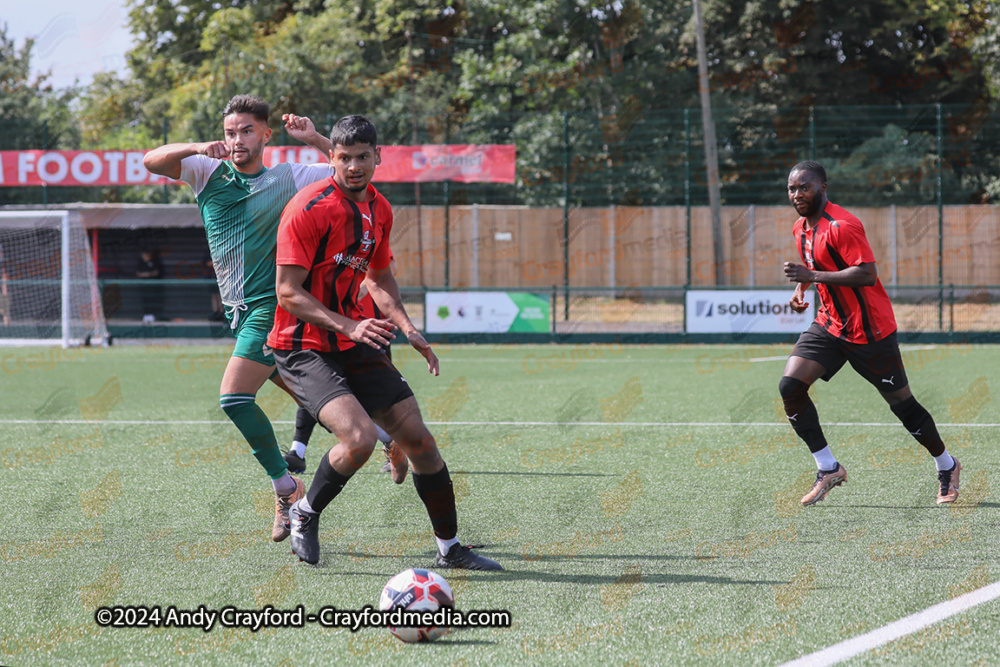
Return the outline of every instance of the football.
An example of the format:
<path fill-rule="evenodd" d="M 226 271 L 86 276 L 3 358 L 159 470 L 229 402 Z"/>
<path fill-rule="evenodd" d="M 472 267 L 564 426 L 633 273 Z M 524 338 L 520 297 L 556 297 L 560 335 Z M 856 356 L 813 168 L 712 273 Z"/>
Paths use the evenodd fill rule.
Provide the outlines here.
<path fill-rule="evenodd" d="M 399 609 L 418 612 L 434 612 L 443 607 L 454 608 L 454 598 L 449 585 L 443 577 L 435 572 L 423 569 L 409 569 L 392 577 L 384 587 L 380 597 L 379 608 L 384 611 Z M 401 641 L 409 643 L 434 641 L 449 631 L 447 627 L 388 627 L 389 631 Z"/>

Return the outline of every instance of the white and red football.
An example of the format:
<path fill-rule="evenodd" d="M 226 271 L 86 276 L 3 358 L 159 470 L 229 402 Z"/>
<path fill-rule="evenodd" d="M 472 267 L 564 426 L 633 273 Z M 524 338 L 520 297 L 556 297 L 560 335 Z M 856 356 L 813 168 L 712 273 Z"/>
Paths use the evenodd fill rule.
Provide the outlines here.
<path fill-rule="evenodd" d="M 390 579 L 383 589 L 380 597 L 379 608 L 385 612 L 400 608 L 407 611 L 423 612 L 434 612 L 443 607 L 454 608 L 454 597 L 447 581 L 440 575 L 433 571 L 422 569 L 408 569 Z M 447 627 L 388 627 L 389 631 L 401 641 L 409 643 L 434 641 L 449 631 Z"/>

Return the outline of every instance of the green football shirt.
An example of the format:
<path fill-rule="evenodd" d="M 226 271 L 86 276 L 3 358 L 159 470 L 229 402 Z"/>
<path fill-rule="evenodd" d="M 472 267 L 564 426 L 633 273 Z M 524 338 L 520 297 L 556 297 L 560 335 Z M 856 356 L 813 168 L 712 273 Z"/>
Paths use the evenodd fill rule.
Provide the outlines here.
<path fill-rule="evenodd" d="M 275 299 L 276 264 L 275 259 L 277 231 L 283 209 L 299 189 L 313 182 L 331 177 L 334 172 L 330 165 L 282 163 L 249 176 L 236 170 L 230 161 L 196 155 L 182 159 L 180 179 L 192 187 L 200 210 L 223 303 L 230 311 L 268 299 Z"/>

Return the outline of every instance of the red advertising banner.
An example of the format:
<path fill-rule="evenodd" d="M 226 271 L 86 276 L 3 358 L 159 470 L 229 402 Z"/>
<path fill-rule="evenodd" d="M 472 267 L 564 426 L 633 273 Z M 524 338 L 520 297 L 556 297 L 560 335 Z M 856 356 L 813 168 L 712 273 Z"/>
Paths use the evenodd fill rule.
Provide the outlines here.
<path fill-rule="evenodd" d="M 381 151 L 382 161 L 375 173 L 374 182 L 425 182 L 436 181 L 513 183 L 515 179 L 516 149 L 515 145 L 423 145 L 419 146 L 382 146 Z M 308 147 L 270 147 L 265 149 L 264 163 L 269 166 L 282 162 L 316 163 L 327 161 L 318 150 Z"/>
<path fill-rule="evenodd" d="M 0 151 L 0 187 L 50 186 L 95 186 L 177 184 L 181 182 L 149 173 L 142 165 L 144 150 L 47 151 L 37 150 Z M 424 145 L 420 146 L 382 146 L 382 161 L 374 177 L 374 182 L 424 182 L 437 181 L 514 183 L 515 176 L 516 150 L 515 145 Z M 283 162 L 319 163 L 327 160 L 318 150 L 308 147 L 265 147 L 264 164 L 270 167 Z"/>

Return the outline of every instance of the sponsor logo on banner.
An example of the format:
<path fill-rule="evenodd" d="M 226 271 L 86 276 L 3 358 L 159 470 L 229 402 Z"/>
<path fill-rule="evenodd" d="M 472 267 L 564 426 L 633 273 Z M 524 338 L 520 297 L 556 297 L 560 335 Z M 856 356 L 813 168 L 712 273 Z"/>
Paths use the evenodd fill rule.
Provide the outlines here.
<path fill-rule="evenodd" d="M 751 333 L 799 333 L 808 328 L 815 316 L 815 293 L 808 300 L 810 305 L 804 313 L 795 313 L 788 304 L 793 290 L 737 291 L 690 290 L 686 295 L 686 318 L 685 329 L 687 333 L 725 333 L 739 335 Z"/>
<path fill-rule="evenodd" d="M 550 304 L 547 296 L 520 292 L 427 292 L 425 297 L 426 329 L 427 333 L 496 333 L 519 332 L 548 332 L 550 323 Z"/>

